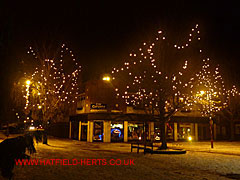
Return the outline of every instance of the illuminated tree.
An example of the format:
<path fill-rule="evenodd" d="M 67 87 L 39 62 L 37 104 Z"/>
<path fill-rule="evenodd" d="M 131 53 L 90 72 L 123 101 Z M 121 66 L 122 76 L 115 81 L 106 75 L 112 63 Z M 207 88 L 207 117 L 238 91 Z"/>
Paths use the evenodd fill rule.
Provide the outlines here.
<path fill-rule="evenodd" d="M 38 120 L 42 122 L 45 128 L 49 122 L 55 122 L 62 121 L 66 117 L 68 117 L 77 101 L 78 96 L 78 92 L 80 84 L 80 78 L 81 66 L 79 66 L 71 50 L 63 44 L 61 47 L 60 51 L 51 51 L 51 49 L 43 48 L 36 52 L 30 46 L 28 53 L 34 57 L 34 63 L 35 67 L 33 72 L 31 69 L 24 73 L 25 83 L 20 90 L 19 94 L 24 93 L 25 102 L 24 109 L 25 113 L 29 116 L 34 120 Z"/>
<path fill-rule="evenodd" d="M 190 86 L 191 91 L 191 95 L 188 99 L 189 106 L 196 106 L 197 104 L 198 110 L 203 114 L 201 115 L 209 118 L 210 127 L 211 143 L 211 148 L 213 148 L 213 117 L 216 116 L 216 113 L 221 111 L 227 107 L 228 105 L 228 100 L 229 100 L 227 91 L 225 87 L 225 84 L 219 71 L 219 67 L 214 68 L 210 65 L 210 61 L 208 57 L 206 60 L 203 60 L 203 64 L 202 68 L 191 80 L 188 84 L 188 86 Z"/>
<path fill-rule="evenodd" d="M 228 107 L 224 109 L 220 115 L 229 122 L 230 126 L 230 140 L 235 140 L 234 125 L 234 121 L 238 120 L 240 117 L 240 93 L 238 89 L 237 89 L 235 85 L 234 84 L 230 91 L 229 89 L 227 92 L 229 98 Z"/>
<path fill-rule="evenodd" d="M 160 123 L 161 135 L 161 149 L 167 149 L 165 125 L 175 113 L 185 105 L 186 92 L 184 93 L 188 87 L 185 86 L 189 79 L 187 70 L 188 62 L 186 59 L 189 58 L 189 47 L 193 40 L 200 40 L 199 35 L 198 24 L 192 30 L 187 41 L 184 45 L 178 45 L 167 41 L 162 31 L 158 31 L 158 34 L 154 41 L 149 43 L 143 43 L 143 47 L 139 48 L 138 51 L 131 53 L 130 56 L 129 61 L 125 62 L 123 67 L 119 68 L 113 68 L 112 72 L 113 78 L 113 82 L 117 96 L 125 100 L 127 105 L 142 109 Z M 179 72 L 179 64 L 184 65 Z M 197 51 L 201 53 L 201 49 Z"/>

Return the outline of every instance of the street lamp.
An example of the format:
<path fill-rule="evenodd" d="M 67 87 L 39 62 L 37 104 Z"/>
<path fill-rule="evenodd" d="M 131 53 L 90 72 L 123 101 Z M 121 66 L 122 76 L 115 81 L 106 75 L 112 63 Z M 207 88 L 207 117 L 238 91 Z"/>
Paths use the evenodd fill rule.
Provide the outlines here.
<path fill-rule="evenodd" d="M 26 82 L 26 97 L 25 95 L 26 101 L 25 108 L 26 110 L 29 103 L 29 99 L 30 91 L 29 92 L 31 81 L 30 80 L 26 80 L 25 84 Z"/>
<path fill-rule="evenodd" d="M 110 76 L 106 75 L 104 76 L 103 76 L 102 80 L 105 81 L 109 82 L 111 80 Z"/>
<path fill-rule="evenodd" d="M 203 91 L 200 91 L 200 94 L 203 95 L 205 94 L 205 91 L 201 90 Z"/>
<path fill-rule="evenodd" d="M 208 106 L 207 113 L 208 115 L 210 128 L 211 148 L 213 148 L 213 125 L 212 112 L 211 114 L 212 109 L 211 104 L 212 106 L 211 101 L 211 95 L 208 93 L 211 91 L 207 91 L 201 90 L 199 95 L 202 96 L 206 93 L 206 99 Z"/>
<path fill-rule="evenodd" d="M 28 86 L 30 85 L 31 81 L 29 80 L 27 80 L 26 83 Z"/>

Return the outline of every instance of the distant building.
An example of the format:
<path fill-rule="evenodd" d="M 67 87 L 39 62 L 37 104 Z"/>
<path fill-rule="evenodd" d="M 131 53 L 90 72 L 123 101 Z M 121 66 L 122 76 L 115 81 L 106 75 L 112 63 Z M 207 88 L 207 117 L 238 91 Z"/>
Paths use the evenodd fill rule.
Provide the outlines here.
<path fill-rule="evenodd" d="M 130 140 L 138 140 L 143 138 L 143 131 L 144 127 L 147 127 L 150 135 L 151 125 L 152 127 L 152 133 L 154 130 L 154 123 L 152 119 L 148 116 L 144 114 L 140 114 L 133 111 L 132 107 L 127 107 L 122 99 L 118 99 L 115 95 L 114 88 L 110 82 L 101 80 L 96 80 L 94 81 L 90 81 L 86 84 L 85 88 L 85 92 L 80 95 L 80 99 L 77 105 L 76 115 L 70 117 L 70 127 L 69 134 L 70 138 L 85 141 L 91 142 L 95 141 L 112 142 L 126 142 Z"/>

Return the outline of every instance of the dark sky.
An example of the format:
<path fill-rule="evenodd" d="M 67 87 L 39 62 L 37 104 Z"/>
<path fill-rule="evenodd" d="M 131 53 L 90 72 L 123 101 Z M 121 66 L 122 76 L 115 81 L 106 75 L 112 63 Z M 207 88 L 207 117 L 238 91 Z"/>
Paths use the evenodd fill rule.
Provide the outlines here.
<path fill-rule="evenodd" d="M 134 1 L 129 2 L 117 1 L 98 1 L 87 3 L 83 1 L 75 0 L 61 2 L 57 1 L 46 2 L 42 1 L 15 1 L 1 0 L 0 5 L 0 46 L 1 68 L 1 84 L 6 84 L 1 89 L 1 97 L 7 97 L 11 84 L 19 65 L 19 61 L 23 59 L 29 46 L 34 46 L 35 43 L 40 44 L 44 41 L 52 42 L 59 45 L 65 43 L 72 49 L 82 65 L 86 76 L 93 77 L 105 72 L 111 67 L 115 66 L 135 48 L 142 42 L 148 38 L 160 28 L 166 31 L 181 33 L 186 34 L 193 25 L 197 23 L 199 24 L 205 44 L 204 45 L 210 56 L 216 59 L 223 66 L 228 68 L 237 82 L 239 76 L 238 69 L 240 57 L 239 53 L 240 29 L 240 8 L 231 1 L 225 1 L 225 3 L 218 1 L 185 1 L 181 0 L 168 2 L 164 1 L 146 1 L 142 2 Z M 1 98 L 1 104 L 5 104 L 8 99 Z"/>

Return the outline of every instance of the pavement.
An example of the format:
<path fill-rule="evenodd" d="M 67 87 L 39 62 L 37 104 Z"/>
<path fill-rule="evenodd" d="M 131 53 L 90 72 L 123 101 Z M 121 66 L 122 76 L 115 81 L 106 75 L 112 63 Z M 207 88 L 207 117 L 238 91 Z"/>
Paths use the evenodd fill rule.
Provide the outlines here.
<path fill-rule="evenodd" d="M 201 152 L 213 153 L 229 155 L 235 155 L 240 156 L 240 141 L 231 141 L 233 142 L 227 141 L 217 141 L 213 143 L 214 148 L 211 148 L 211 144 L 210 141 L 201 141 L 199 142 L 172 142 L 168 143 L 168 147 L 171 148 L 175 148 L 184 149 L 188 151 Z"/>
<path fill-rule="evenodd" d="M 240 141 L 215 141 L 214 143 L 214 147 L 212 150 L 211 146 L 210 141 L 199 141 L 197 142 L 168 142 L 168 147 L 172 149 L 183 149 L 187 151 L 198 152 L 202 152 L 213 153 L 229 155 L 235 155 L 240 156 Z M 102 148 L 106 150 L 112 150 L 126 152 L 130 152 L 131 143 L 100 143 Z M 0 142 L 7 138 L 5 135 L 1 133 L 0 134 Z M 10 134 L 8 138 L 12 138 L 20 135 L 22 134 Z M 154 143 L 154 146 L 160 146 L 160 143 Z M 99 145 L 99 143 L 89 143 L 93 145 L 96 144 L 94 145 Z M 60 140 L 62 139 L 58 138 L 56 138 Z M 48 138 L 52 138 L 54 137 L 50 137 Z M 79 142 L 81 141 L 77 141 L 75 142 Z M 153 149 L 157 149 L 156 147 Z M 67 140 L 69 139 L 64 139 Z"/>
<path fill-rule="evenodd" d="M 36 160 L 59 159 L 71 160 L 76 159 L 80 161 L 85 160 L 90 160 L 90 165 L 86 164 L 74 166 L 55 165 L 57 164 L 47 166 L 43 165 L 31 166 L 15 166 L 14 171 L 14 179 L 19 180 L 23 180 L 27 179 L 32 180 L 39 180 L 46 179 L 50 180 L 63 179 L 79 180 L 80 179 L 96 179 L 101 180 L 112 179 L 116 179 L 124 180 L 128 179 L 132 180 L 153 179 L 176 180 L 194 180 L 198 179 L 213 180 L 219 180 L 240 179 L 240 142 L 215 142 L 213 151 L 210 147 L 210 142 L 177 142 L 169 143 L 168 146 L 174 148 L 182 148 L 187 149 L 188 153 L 179 155 L 159 154 L 148 154 L 144 155 L 142 150 L 138 155 L 135 151 L 131 153 L 131 143 L 90 143 L 76 140 L 56 138 L 49 136 L 48 145 L 40 143 L 34 145 L 38 153 L 32 155 L 31 158 Z M 96 164 L 97 160 L 105 160 L 108 164 Z M 129 160 L 133 161 L 133 165 L 121 163 Z M 6 137 L 0 133 L 0 142 L 4 140 Z M 120 162 L 120 164 L 109 164 L 112 162 Z M 11 134 L 9 138 L 13 137 Z"/>

